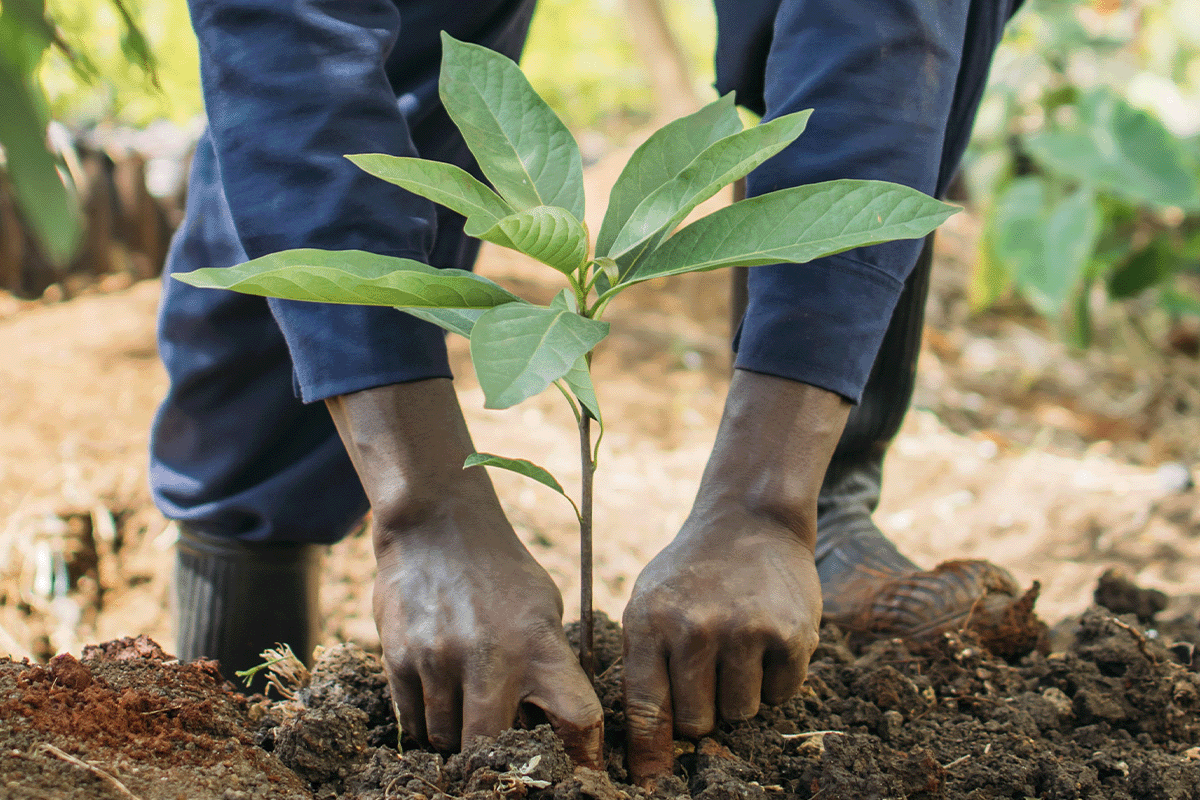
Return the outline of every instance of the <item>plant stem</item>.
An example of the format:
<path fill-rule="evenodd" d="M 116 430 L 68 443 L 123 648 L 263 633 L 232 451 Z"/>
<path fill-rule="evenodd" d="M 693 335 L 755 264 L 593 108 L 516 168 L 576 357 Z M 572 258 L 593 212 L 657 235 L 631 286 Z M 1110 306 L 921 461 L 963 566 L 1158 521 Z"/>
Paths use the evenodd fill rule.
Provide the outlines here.
<path fill-rule="evenodd" d="M 580 663 L 589 681 L 593 679 L 595 670 L 593 646 L 594 628 L 592 603 L 593 597 L 592 508 L 594 471 L 595 465 L 591 445 L 590 426 L 591 416 L 586 409 L 582 409 L 577 419 L 580 438 L 581 476 L 580 521 L 580 646 L 579 657 Z"/>

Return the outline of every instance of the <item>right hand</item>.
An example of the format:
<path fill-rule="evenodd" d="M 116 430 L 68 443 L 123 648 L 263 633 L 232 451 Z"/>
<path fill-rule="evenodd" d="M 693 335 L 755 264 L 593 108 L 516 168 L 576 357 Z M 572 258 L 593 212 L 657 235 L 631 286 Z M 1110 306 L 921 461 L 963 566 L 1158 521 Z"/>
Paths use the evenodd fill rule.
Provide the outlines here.
<path fill-rule="evenodd" d="M 374 615 L 382 643 L 387 674 L 401 730 L 443 751 L 454 751 L 479 736 L 494 737 L 514 724 L 521 704 L 528 703 L 541 709 L 577 764 L 602 768 L 602 708 L 562 630 L 563 603 L 557 587 L 512 531 L 504 517 L 488 519 L 481 505 L 449 501 L 450 506 L 420 525 L 391 536 L 377 537 L 377 573 L 374 590 Z"/>
<path fill-rule="evenodd" d="M 505 516 L 485 469 L 463 469 L 464 460 L 474 450 L 450 380 L 433 379 L 380 387 L 327 399 L 329 410 L 371 502 L 377 567 L 373 603 L 390 688 L 402 731 L 443 751 L 454 751 L 478 736 L 494 737 L 512 726 L 523 703 L 540 708 L 576 762 L 593 768 L 602 766 L 602 708 L 567 641 L 562 627 L 563 603 L 557 587 L 520 541 Z"/>

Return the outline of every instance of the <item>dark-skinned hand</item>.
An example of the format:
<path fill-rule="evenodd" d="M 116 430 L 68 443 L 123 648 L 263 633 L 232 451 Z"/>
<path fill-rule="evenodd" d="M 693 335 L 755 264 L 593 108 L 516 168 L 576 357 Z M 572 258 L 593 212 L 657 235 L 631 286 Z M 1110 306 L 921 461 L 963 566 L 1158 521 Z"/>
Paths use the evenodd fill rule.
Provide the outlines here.
<path fill-rule="evenodd" d="M 629 737 L 629 764 L 634 780 L 647 787 L 673 769 L 673 736 L 699 737 L 711 731 L 718 719 L 738 722 L 757 714 L 760 703 L 777 704 L 793 696 L 803 681 L 817 639 L 821 610 L 820 587 L 814 564 L 816 500 L 825 470 L 849 412 L 849 403 L 832 393 L 786 380 L 737 370 L 717 437 L 694 507 L 678 536 L 640 573 L 625 613 L 625 708 Z"/>
<path fill-rule="evenodd" d="M 326 401 L 372 503 L 374 545 L 377 564 L 373 603 L 389 684 L 402 730 L 438 749 L 451 752 L 479 736 L 494 737 L 513 725 L 524 705 L 540 708 L 577 763 L 598 769 L 602 764 L 602 709 L 562 630 L 563 603 L 557 587 L 519 540 L 504 515 L 484 468 L 461 468 L 473 449 L 450 380 L 437 379 L 370 389 Z"/>

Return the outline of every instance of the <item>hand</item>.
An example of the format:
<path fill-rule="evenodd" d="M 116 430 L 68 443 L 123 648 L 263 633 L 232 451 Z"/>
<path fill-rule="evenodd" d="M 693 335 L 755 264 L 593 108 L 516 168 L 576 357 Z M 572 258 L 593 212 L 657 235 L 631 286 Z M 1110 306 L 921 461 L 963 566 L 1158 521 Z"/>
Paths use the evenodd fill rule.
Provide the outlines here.
<path fill-rule="evenodd" d="M 377 571 L 374 590 L 374 616 L 382 643 L 386 670 L 401 730 L 444 751 L 454 750 L 478 736 L 493 737 L 512 726 L 523 703 L 539 706 L 578 764 L 599 768 L 602 763 L 602 709 L 562 630 L 563 603 L 557 588 L 512 531 L 484 468 L 462 469 L 463 461 L 474 450 L 450 380 L 433 379 L 370 389 L 327 399 L 328 408 L 371 502 Z"/>
<path fill-rule="evenodd" d="M 712 731 L 717 718 L 735 722 L 757 714 L 760 703 L 783 703 L 799 689 L 818 638 L 822 596 L 814 562 L 816 496 L 850 405 L 829 392 L 778 378 L 738 371 L 731 386 L 722 423 L 693 509 L 681 532 L 640 574 L 625 613 L 625 709 L 629 735 L 629 764 L 635 782 L 648 786 L 673 769 L 673 734 L 697 737 Z"/>
<path fill-rule="evenodd" d="M 478 736 L 494 737 L 513 725 L 522 702 L 540 707 L 576 762 L 597 769 L 602 765 L 602 709 L 562 631 L 563 604 L 559 590 L 503 521 L 474 519 L 479 507 L 467 505 L 440 515 L 435 524 L 406 531 L 378 553 L 373 611 L 383 647 L 387 675 L 402 730 L 440 750 L 453 751 Z M 499 530 L 484 543 L 474 531 Z"/>
<path fill-rule="evenodd" d="M 729 508 L 703 520 L 691 520 L 678 537 L 647 566 L 638 579 L 624 617 L 625 637 L 626 718 L 629 727 L 631 772 L 639 783 L 672 772 L 673 732 L 692 738 L 712 731 L 718 714 L 723 721 L 741 721 L 756 715 L 761 703 L 779 704 L 793 696 L 805 678 L 808 661 L 817 643 L 821 610 L 820 589 L 811 549 L 782 525 L 741 509 Z"/>

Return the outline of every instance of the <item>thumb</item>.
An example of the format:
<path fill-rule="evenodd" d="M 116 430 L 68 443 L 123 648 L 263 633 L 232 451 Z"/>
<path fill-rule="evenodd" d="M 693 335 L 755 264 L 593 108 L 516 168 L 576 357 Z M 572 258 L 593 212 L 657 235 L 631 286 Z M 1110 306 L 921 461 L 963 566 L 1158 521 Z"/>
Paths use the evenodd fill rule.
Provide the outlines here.
<path fill-rule="evenodd" d="M 538 707 L 545 715 L 552 728 L 562 741 L 567 752 L 576 764 L 603 771 L 603 711 L 595 692 L 564 639 L 562 644 L 565 658 L 560 667 L 544 670 L 535 679 L 534 688 L 523 700 Z"/>

